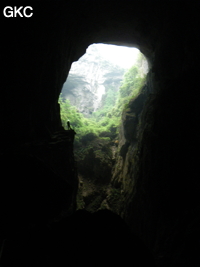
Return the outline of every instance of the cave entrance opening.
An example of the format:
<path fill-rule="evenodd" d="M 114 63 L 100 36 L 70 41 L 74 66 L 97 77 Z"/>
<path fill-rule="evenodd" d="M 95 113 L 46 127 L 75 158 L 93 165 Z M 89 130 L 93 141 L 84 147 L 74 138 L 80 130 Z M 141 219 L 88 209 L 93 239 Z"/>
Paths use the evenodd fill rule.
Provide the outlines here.
<path fill-rule="evenodd" d="M 121 189 L 112 187 L 112 173 L 115 166 L 116 157 L 120 157 L 125 155 L 119 154 L 121 117 L 124 110 L 129 108 L 129 103 L 140 94 L 141 90 L 145 83 L 148 66 L 147 60 L 141 52 L 135 47 L 129 47 L 100 43 L 102 44 L 93 44 L 88 47 L 85 54 L 77 61 L 72 64 L 67 80 L 64 84 L 60 95 L 59 102 L 61 109 L 61 120 L 65 130 L 75 130 L 76 134 L 74 142 L 74 152 L 78 170 L 79 182 L 79 188 L 77 196 L 77 208 L 94 212 L 99 209 L 112 209 L 112 207 L 119 198 L 121 194 Z"/>

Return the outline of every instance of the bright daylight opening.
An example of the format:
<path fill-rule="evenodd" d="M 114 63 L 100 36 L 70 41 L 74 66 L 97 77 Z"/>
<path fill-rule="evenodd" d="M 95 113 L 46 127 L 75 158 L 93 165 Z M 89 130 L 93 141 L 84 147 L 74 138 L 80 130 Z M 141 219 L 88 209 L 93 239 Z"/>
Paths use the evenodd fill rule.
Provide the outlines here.
<path fill-rule="evenodd" d="M 142 88 L 145 84 L 146 75 L 148 71 L 148 64 L 146 59 L 142 53 L 136 48 L 104 44 L 93 44 L 88 47 L 86 52 L 78 61 L 73 63 L 67 79 L 63 86 L 59 100 L 61 111 L 61 118 L 63 126 L 67 131 L 75 131 L 74 150 L 77 163 L 79 179 L 80 183 L 78 197 L 78 208 L 85 208 L 92 211 L 102 206 L 102 202 L 105 197 L 106 188 L 111 178 L 112 169 L 116 157 L 119 140 L 119 132 L 122 114 L 124 110 L 128 109 L 129 102 L 138 96 Z M 91 193 L 93 199 L 97 199 L 91 205 Z"/>
<path fill-rule="evenodd" d="M 118 126 L 117 122 L 123 109 L 124 105 L 128 103 L 130 99 L 136 96 L 139 92 L 145 81 L 145 77 L 148 71 L 148 65 L 147 61 L 143 55 L 137 48 L 133 48 L 113 45 L 101 44 L 93 44 L 88 47 L 86 52 L 78 61 L 73 63 L 66 81 L 63 86 L 59 101 L 61 108 L 61 118 L 63 126 L 67 131 L 68 128 L 67 123 L 68 119 L 72 128 L 79 134 L 78 138 L 87 132 L 99 134 L 101 130 L 108 130 L 111 125 Z"/>

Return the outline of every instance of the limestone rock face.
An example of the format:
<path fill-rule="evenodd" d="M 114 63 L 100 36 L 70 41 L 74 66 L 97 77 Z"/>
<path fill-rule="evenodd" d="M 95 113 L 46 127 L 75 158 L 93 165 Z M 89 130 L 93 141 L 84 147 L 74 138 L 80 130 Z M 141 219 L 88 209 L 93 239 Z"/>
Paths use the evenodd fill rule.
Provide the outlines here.
<path fill-rule="evenodd" d="M 127 108 L 123 111 L 121 123 L 119 131 L 118 142 L 118 148 L 115 157 L 115 163 L 112 170 L 112 175 L 111 184 L 112 190 L 109 192 L 108 190 L 107 203 L 109 208 L 115 212 L 121 214 L 123 217 L 124 203 L 124 196 L 130 195 L 134 194 L 131 189 L 135 188 L 135 181 L 133 175 L 135 168 L 135 163 L 137 156 L 137 145 L 141 122 L 141 116 L 144 106 L 149 94 L 148 85 L 147 83 L 142 89 L 139 95 L 132 99 L 127 106 Z M 114 202 L 113 199 L 113 194 L 114 196 Z"/>
<path fill-rule="evenodd" d="M 126 70 L 110 62 L 105 60 L 101 55 L 96 44 L 92 44 L 87 50 L 87 53 L 80 58 L 79 61 L 73 63 L 66 82 L 64 84 L 62 90 L 62 97 L 69 99 L 71 104 L 77 107 L 78 111 L 82 113 L 87 116 L 94 111 L 96 111 L 101 105 L 102 96 L 104 95 L 109 87 L 115 88 L 116 92 L 118 90 L 125 71 Z"/>
<path fill-rule="evenodd" d="M 107 195 L 107 189 L 109 185 L 112 176 L 111 174 L 114 161 L 114 153 L 113 148 L 115 147 L 111 141 L 96 137 L 93 141 L 86 136 L 85 137 L 80 147 L 76 147 L 75 152 L 75 157 L 77 164 L 79 180 L 79 186 L 77 196 L 77 209 L 83 208 L 91 212 L 98 210 L 100 208 L 103 201 Z"/>

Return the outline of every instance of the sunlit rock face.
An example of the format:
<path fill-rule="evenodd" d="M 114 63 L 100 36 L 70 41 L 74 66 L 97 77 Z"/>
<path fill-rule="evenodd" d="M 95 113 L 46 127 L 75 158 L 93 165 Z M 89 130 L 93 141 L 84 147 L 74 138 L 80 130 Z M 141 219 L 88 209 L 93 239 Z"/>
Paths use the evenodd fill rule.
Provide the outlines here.
<path fill-rule="evenodd" d="M 106 93 L 106 89 L 110 87 L 115 88 L 116 92 L 119 89 L 120 83 L 122 79 L 125 69 L 119 67 L 104 59 L 99 53 L 97 45 L 93 44 L 87 49 L 87 53 L 83 56 L 76 62 L 73 63 L 70 71 L 67 80 L 63 86 L 62 92 L 62 96 L 67 99 L 69 99 L 71 104 L 77 107 L 78 111 L 82 113 L 87 116 L 98 109 L 101 105 L 102 95 Z"/>

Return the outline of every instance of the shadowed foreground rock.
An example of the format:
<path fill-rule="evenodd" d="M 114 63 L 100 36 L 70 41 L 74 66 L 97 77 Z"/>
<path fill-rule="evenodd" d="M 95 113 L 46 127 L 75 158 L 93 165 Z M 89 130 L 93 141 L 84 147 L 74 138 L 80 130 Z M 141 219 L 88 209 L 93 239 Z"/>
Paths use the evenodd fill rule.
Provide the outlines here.
<path fill-rule="evenodd" d="M 1 218 L 0 223 L 0 239 L 8 238 L 15 232 L 39 223 L 45 223 L 65 214 L 69 214 L 76 210 L 76 194 L 78 187 L 78 180 L 73 155 L 73 142 L 74 134 L 71 130 L 54 133 L 49 139 L 45 139 L 40 142 L 29 143 L 9 149 L 1 155 L 0 160 L 1 164 L 0 197 Z"/>
<path fill-rule="evenodd" d="M 92 214 L 81 209 L 70 217 L 61 220 L 61 221 L 49 226 L 45 225 L 36 226 L 26 231 L 17 233 L 5 242 L 4 251 L 2 259 L 2 266 L 19 266 L 24 267 L 29 266 L 33 267 L 40 266 L 84 266 L 123 266 L 155 266 L 152 255 L 137 237 L 131 234 L 129 229 L 122 219 L 117 215 L 107 210 L 103 210 Z"/>

